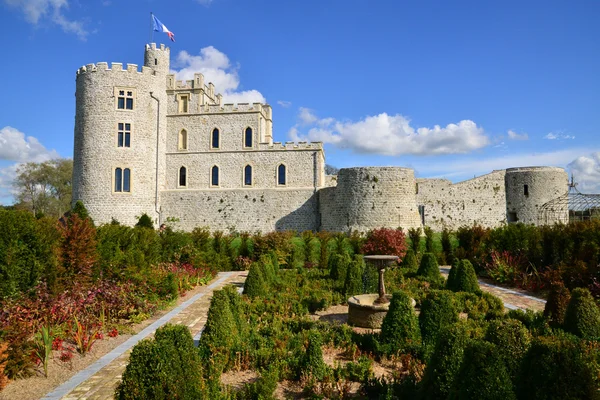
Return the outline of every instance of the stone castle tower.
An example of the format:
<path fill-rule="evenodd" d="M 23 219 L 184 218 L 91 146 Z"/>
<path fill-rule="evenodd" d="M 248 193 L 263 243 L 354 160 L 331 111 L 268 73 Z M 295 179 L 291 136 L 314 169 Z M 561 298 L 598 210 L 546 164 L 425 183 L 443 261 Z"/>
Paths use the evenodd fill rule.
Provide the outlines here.
<path fill-rule="evenodd" d="M 444 179 L 415 179 L 414 170 L 397 167 L 343 168 L 337 176 L 326 176 L 324 151 L 321 143 L 273 142 L 272 107 L 261 103 L 225 104 L 212 83 L 205 84 L 202 73 L 195 73 L 193 80 L 177 81 L 170 71 L 170 49 L 162 45 L 150 44 L 145 46 L 143 66 L 101 62 L 84 66 L 77 71 L 74 146 L 73 201 L 82 200 L 93 219 L 99 223 L 107 223 L 114 219 L 126 225 L 134 225 L 144 212 L 152 217 L 156 225 L 168 220 L 178 228 L 189 230 L 204 225 L 213 230 L 264 231 L 291 229 L 295 230 L 364 231 L 382 226 L 408 229 L 425 225 L 437 230 L 477 224 L 492 227 L 509 222 L 538 223 L 537 212 L 543 204 L 566 192 L 569 183 L 564 169 L 551 167 L 532 167 L 501 170 L 456 184 Z"/>

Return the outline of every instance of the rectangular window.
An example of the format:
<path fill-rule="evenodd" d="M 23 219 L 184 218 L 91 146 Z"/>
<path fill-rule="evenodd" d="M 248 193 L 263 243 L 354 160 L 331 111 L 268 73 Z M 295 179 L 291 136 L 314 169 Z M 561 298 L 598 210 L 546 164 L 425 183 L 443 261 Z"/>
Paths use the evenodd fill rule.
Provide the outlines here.
<path fill-rule="evenodd" d="M 124 110 L 134 110 L 134 104 L 135 90 L 122 89 L 118 88 L 114 90 L 117 103 L 117 109 Z"/>
<path fill-rule="evenodd" d="M 524 185 L 524 195 L 527 196 L 529 195 L 528 186 L 529 185 Z"/>
<path fill-rule="evenodd" d="M 130 147 L 131 142 L 130 138 L 131 134 L 131 124 L 129 123 L 118 123 L 118 147 Z"/>
<path fill-rule="evenodd" d="M 189 99 L 189 95 L 187 94 L 180 94 L 179 97 L 178 108 L 179 106 L 179 113 L 188 113 Z"/>

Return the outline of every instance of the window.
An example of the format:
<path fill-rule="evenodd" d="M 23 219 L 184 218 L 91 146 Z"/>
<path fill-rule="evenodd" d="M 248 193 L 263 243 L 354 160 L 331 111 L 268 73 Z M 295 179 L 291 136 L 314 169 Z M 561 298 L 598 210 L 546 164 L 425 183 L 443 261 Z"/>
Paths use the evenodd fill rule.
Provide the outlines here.
<path fill-rule="evenodd" d="M 188 146 L 188 138 L 187 131 L 184 129 L 182 129 L 179 134 L 178 145 L 178 149 L 181 150 L 187 150 Z"/>
<path fill-rule="evenodd" d="M 118 147 L 130 147 L 131 123 L 118 123 Z"/>
<path fill-rule="evenodd" d="M 123 168 L 115 168 L 115 187 L 114 192 L 130 192 L 130 168 L 121 169 Z"/>
<path fill-rule="evenodd" d="M 512 223 L 513 223 L 518 221 L 518 217 L 516 212 L 508 212 L 507 215 L 507 222 Z"/>
<path fill-rule="evenodd" d="M 220 148 L 219 147 L 220 132 L 219 131 L 216 127 L 212 132 L 211 143 L 211 148 L 216 149 Z"/>
<path fill-rule="evenodd" d="M 524 185 L 524 195 L 527 196 L 529 195 L 528 186 L 529 185 Z"/>
<path fill-rule="evenodd" d="M 421 222 L 422 225 L 425 226 L 425 206 L 423 205 L 419 205 L 418 207 L 418 211 L 420 216 Z"/>
<path fill-rule="evenodd" d="M 253 145 L 253 139 L 252 130 L 249 126 L 247 129 L 246 127 L 244 138 L 244 147 L 252 147 Z"/>
<path fill-rule="evenodd" d="M 252 166 L 248 165 L 247 164 L 244 168 L 244 185 L 247 186 L 251 186 L 252 184 Z"/>
<path fill-rule="evenodd" d="M 277 169 L 277 184 L 280 185 L 286 185 L 286 167 L 284 164 L 280 164 Z"/>
<path fill-rule="evenodd" d="M 181 94 L 180 96 L 179 94 L 178 109 L 179 113 L 188 113 L 189 95 L 187 94 Z"/>
<path fill-rule="evenodd" d="M 126 89 L 118 88 L 117 90 L 116 88 L 117 109 L 124 110 L 133 110 L 134 106 L 134 89 Z"/>
<path fill-rule="evenodd" d="M 218 166 L 213 166 L 211 169 L 211 186 L 219 186 L 219 170 Z"/>
<path fill-rule="evenodd" d="M 186 187 L 187 185 L 186 174 L 187 172 L 186 167 L 182 166 L 179 170 L 179 187 Z"/>

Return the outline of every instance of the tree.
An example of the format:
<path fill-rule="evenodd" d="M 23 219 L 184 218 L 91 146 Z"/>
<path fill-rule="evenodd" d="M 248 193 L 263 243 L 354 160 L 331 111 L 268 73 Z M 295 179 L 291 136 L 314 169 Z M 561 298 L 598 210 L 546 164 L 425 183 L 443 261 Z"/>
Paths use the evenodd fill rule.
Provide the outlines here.
<path fill-rule="evenodd" d="M 325 174 L 330 175 L 337 175 L 339 172 L 339 168 L 336 167 L 329 164 L 326 164 L 325 167 Z"/>
<path fill-rule="evenodd" d="M 17 168 L 17 176 L 13 184 L 17 192 L 16 197 L 19 206 L 29 210 L 36 215 L 49 215 L 57 218 L 70 209 L 72 190 L 71 186 L 72 182 L 73 161 L 70 159 L 56 159 L 40 163 L 31 162 L 22 165 Z"/>

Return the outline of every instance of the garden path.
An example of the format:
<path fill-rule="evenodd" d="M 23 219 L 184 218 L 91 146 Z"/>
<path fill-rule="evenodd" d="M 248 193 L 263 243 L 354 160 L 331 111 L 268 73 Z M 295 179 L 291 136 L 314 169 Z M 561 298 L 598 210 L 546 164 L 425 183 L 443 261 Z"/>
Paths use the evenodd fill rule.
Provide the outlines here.
<path fill-rule="evenodd" d="M 518 289 L 510 289 L 490 284 L 480 279 L 479 278 L 479 283 L 482 290 L 490 293 L 499 298 L 504 302 L 505 308 L 510 309 L 530 309 L 534 311 L 543 311 L 545 306 L 546 300 L 532 296 L 525 291 Z M 440 266 L 440 271 L 446 278 L 451 267 L 445 266 Z"/>
<path fill-rule="evenodd" d="M 116 386 L 120 382 L 122 374 L 127 366 L 131 349 L 141 340 L 152 335 L 159 327 L 167 323 L 188 325 L 195 340 L 197 342 L 205 325 L 209 306 L 213 291 L 221 288 L 229 284 L 242 287 L 247 276 L 247 271 L 235 271 L 233 272 L 221 272 L 212 283 L 204 287 L 195 295 L 120 345 L 91 365 L 78 373 L 65 383 L 46 395 L 42 400 L 81 400 L 85 399 L 90 400 L 113 399 Z"/>

